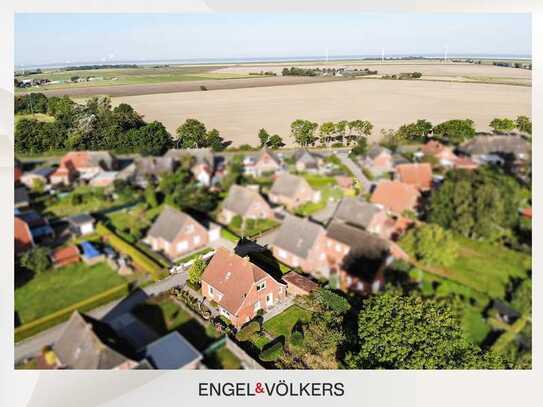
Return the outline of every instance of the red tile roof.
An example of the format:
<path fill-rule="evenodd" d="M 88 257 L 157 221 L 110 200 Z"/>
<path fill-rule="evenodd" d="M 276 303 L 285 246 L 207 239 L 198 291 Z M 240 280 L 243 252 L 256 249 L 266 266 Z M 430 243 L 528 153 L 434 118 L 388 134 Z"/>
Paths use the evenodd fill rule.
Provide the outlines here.
<path fill-rule="evenodd" d="M 255 283 L 267 277 L 271 278 L 268 273 L 252 263 L 247 259 L 239 256 L 222 247 L 217 249 L 215 254 L 204 271 L 201 280 L 205 282 L 223 294 L 222 298 L 218 303 L 229 312 L 236 315 L 244 302 L 250 290 Z"/>
<path fill-rule="evenodd" d="M 391 211 L 400 214 L 405 210 L 415 210 L 421 193 L 412 185 L 396 181 L 381 181 L 377 186 L 371 197 L 371 202 L 373 203 L 380 204 Z"/>
<path fill-rule="evenodd" d="M 17 253 L 19 253 L 33 246 L 33 241 L 31 233 L 28 224 L 21 219 L 15 216 L 14 225 L 15 251 Z"/>
<path fill-rule="evenodd" d="M 414 164 L 401 164 L 396 166 L 396 170 L 399 176 L 399 180 L 404 183 L 410 184 L 417 187 L 422 190 L 427 190 L 431 188 L 432 180 L 432 166 L 428 163 L 416 163 Z"/>
<path fill-rule="evenodd" d="M 459 169 L 466 169 L 470 170 L 478 168 L 478 164 L 470 158 L 468 157 L 458 157 L 454 162 L 455 167 Z"/>
<path fill-rule="evenodd" d="M 319 288 L 318 284 L 306 277 L 292 270 L 283 276 L 283 280 L 287 282 L 287 286 L 294 286 L 304 292 L 309 294 Z"/>
<path fill-rule="evenodd" d="M 422 152 L 426 155 L 436 155 L 443 151 L 445 147 L 443 144 L 438 141 L 434 140 L 430 140 L 421 148 Z"/>
<path fill-rule="evenodd" d="M 79 253 L 80 255 L 79 249 L 75 246 L 67 246 L 69 247 L 60 248 L 54 251 L 51 256 L 51 259 L 55 265 L 63 265 L 71 263 L 79 260 Z"/>

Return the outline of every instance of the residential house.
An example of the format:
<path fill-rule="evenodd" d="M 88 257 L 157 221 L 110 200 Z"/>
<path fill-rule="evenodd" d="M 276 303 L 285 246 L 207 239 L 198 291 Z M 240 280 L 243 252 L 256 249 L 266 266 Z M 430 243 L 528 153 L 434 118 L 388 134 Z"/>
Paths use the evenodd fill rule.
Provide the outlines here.
<path fill-rule="evenodd" d="M 23 212 L 16 215 L 16 218 L 20 220 L 22 223 L 16 221 L 16 228 L 20 229 L 16 234 L 15 238 L 16 242 L 20 237 L 22 247 L 28 246 L 29 239 L 27 233 L 29 231 L 32 239 L 31 240 L 34 244 L 51 239 L 54 235 L 54 231 L 47 220 L 33 210 L 29 211 Z M 22 222 L 27 226 L 23 227 Z"/>
<path fill-rule="evenodd" d="M 454 153 L 452 148 L 448 147 L 444 145 L 438 141 L 434 140 L 429 140 L 426 144 L 422 146 L 421 150 L 424 155 L 428 156 L 432 156 L 439 160 L 440 165 L 446 167 L 450 167 L 454 166 L 455 161 L 457 157 Z"/>
<path fill-rule="evenodd" d="M 107 151 L 77 151 L 68 153 L 63 157 L 57 169 L 51 175 L 51 183 L 56 184 L 61 183 L 67 185 L 71 184 L 74 179 L 78 177 L 85 180 L 89 180 L 102 171 L 111 171 L 117 169 L 117 160 L 112 154 Z"/>
<path fill-rule="evenodd" d="M 71 369 L 116 369 L 121 370 L 134 368 L 139 364 L 133 355 L 127 353 L 127 346 L 125 342 L 108 324 L 76 311 L 71 316 L 58 340 L 53 344 L 53 350 L 59 362 L 60 368 Z"/>
<path fill-rule="evenodd" d="M 59 248 L 53 251 L 54 252 L 50 255 L 51 261 L 54 267 L 62 267 L 79 262 L 80 260 L 80 254 L 79 250 L 77 246 L 66 246 L 68 247 Z"/>
<path fill-rule="evenodd" d="M 207 300 L 217 302 L 219 313 L 228 319 L 237 329 L 254 318 L 261 309 L 264 313 L 286 298 L 286 285 L 276 280 L 264 270 L 249 261 L 248 257 L 241 257 L 221 247 L 216 252 L 204 271 L 201 278 L 201 293 Z"/>
<path fill-rule="evenodd" d="M 36 182 L 40 182 L 44 185 L 49 184 L 51 174 L 55 171 L 55 168 L 49 167 L 38 168 L 33 170 L 29 172 L 24 173 L 20 178 L 21 181 L 27 188 L 32 189 Z"/>
<path fill-rule="evenodd" d="M 123 179 L 140 187 L 143 188 L 147 187 L 148 180 L 156 181 L 165 174 L 169 174 L 174 172 L 179 162 L 172 157 L 163 156 L 165 157 L 138 157 L 128 166 L 119 173 L 119 179 Z"/>
<path fill-rule="evenodd" d="M 14 193 L 14 207 L 17 209 L 28 207 L 30 205 L 30 201 L 28 191 L 25 186 L 19 186 L 21 187 L 16 187 Z"/>
<path fill-rule="evenodd" d="M 281 160 L 278 155 L 270 150 L 264 149 L 260 153 L 257 157 L 246 162 L 244 160 L 244 171 L 246 174 L 258 177 L 267 174 L 271 174 L 283 171 L 284 167 Z"/>
<path fill-rule="evenodd" d="M 394 168 L 393 163 L 393 158 L 392 154 L 390 150 L 386 148 L 376 144 L 370 147 L 362 164 L 369 169 L 370 172 L 375 176 L 379 176 L 387 173 L 393 171 Z"/>
<path fill-rule="evenodd" d="M 89 184 L 94 187 L 107 187 L 113 184 L 117 177 L 120 172 L 114 171 L 99 171 L 95 176 L 90 179 Z"/>
<path fill-rule="evenodd" d="M 337 185 L 341 188 L 345 190 L 350 190 L 352 189 L 354 184 L 354 180 L 351 176 L 339 175 L 340 176 L 335 176 L 335 178 Z"/>
<path fill-rule="evenodd" d="M 400 215 L 406 210 L 415 212 L 417 211 L 420 197 L 420 191 L 415 186 L 397 181 L 384 180 L 379 182 L 372 194 L 370 201 L 373 203 L 381 205 L 389 211 Z"/>
<path fill-rule="evenodd" d="M 363 201 L 362 199 L 353 197 L 345 197 L 340 202 L 336 208 L 333 218 L 379 235 L 383 233 L 388 217 L 387 213 L 381 206 Z"/>
<path fill-rule="evenodd" d="M 314 191 L 303 177 L 294 175 L 287 173 L 283 173 L 277 178 L 273 184 L 268 197 L 271 202 L 282 205 L 289 209 L 293 209 L 308 202 L 318 202 L 320 199 L 320 191 Z"/>
<path fill-rule="evenodd" d="M 458 156 L 454 162 L 454 168 L 457 169 L 472 170 L 476 170 L 479 166 L 479 164 L 468 156 Z"/>
<path fill-rule="evenodd" d="M 478 135 L 457 148 L 462 154 L 471 156 L 477 163 L 484 163 L 495 160 L 492 156 L 513 156 L 515 160 L 524 161 L 530 159 L 531 147 L 529 142 L 520 135 Z"/>
<path fill-rule="evenodd" d="M 171 149 L 163 156 L 166 158 L 170 158 L 178 163 L 185 159 L 191 159 L 191 166 L 190 164 L 191 171 L 195 178 L 199 182 L 203 185 L 210 186 L 215 169 L 215 158 L 212 149 L 208 148 L 201 148 L 199 149 Z"/>
<path fill-rule="evenodd" d="M 87 214 L 81 214 L 66 218 L 69 224 L 70 230 L 74 235 L 79 236 L 83 236 L 94 232 L 94 227 L 95 219 L 91 215 Z"/>
<path fill-rule="evenodd" d="M 401 164 L 395 167 L 397 180 L 402 183 L 411 185 L 417 188 L 421 191 L 426 191 L 432 188 L 432 166 L 428 163 L 413 163 L 411 164 Z"/>
<path fill-rule="evenodd" d="M 227 198 L 223 202 L 219 216 L 222 222 L 229 224 L 236 215 L 246 219 L 273 219 L 274 215 L 272 210 L 266 200 L 259 194 L 258 190 L 250 187 L 245 187 L 235 184 L 230 187 Z"/>
<path fill-rule="evenodd" d="M 301 295 L 308 295 L 319 288 L 321 286 L 309 278 L 301 274 L 294 271 L 290 271 L 283 276 L 283 281 L 285 281 L 287 285 L 287 294 L 296 296 Z"/>
<path fill-rule="evenodd" d="M 208 228 L 203 225 L 187 214 L 169 206 L 166 206 L 150 228 L 144 241 L 156 251 L 161 251 L 171 259 L 175 259 L 189 253 L 205 247 L 212 241 L 217 240 L 220 236 L 220 229 L 214 224 Z"/>
<path fill-rule="evenodd" d="M 17 255 L 33 247 L 34 243 L 31 231 L 29 225 L 23 220 L 15 215 L 14 222 L 14 232 L 15 250 L 15 254 Z"/>
<path fill-rule="evenodd" d="M 280 227 L 274 240 L 272 246 L 273 255 L 282 262 L 292 267 L 298 267 L 304 271 L 312 274 L 318 276 L 328 277 L 329 272 L 325 252 L 325 229 L 320 225 L 303 218 L 299 218 L 295 216 L 288 216 Z"/>
<path fill-rule="evenodd" d="M 346 291 L 353 291 L 363 295 L 380 290 L 384 284 L 384 272 L 389 256 L 389 245 L 387 241 L 373 234 L 353 226 L 337 221 L 332 221 L 326 231 L 326 256 L 329 263 L 331 275 L 338 275 L 340 288 Z"/>
<path fill-rule="evenodd" d="M 294 161 L 296 170 L 300 172 L 317 172 L 324 162 L 324 158 L 320 155 L 309 151 L 305 149 L 299 149 L 295 151 L 292 157 Z"/>

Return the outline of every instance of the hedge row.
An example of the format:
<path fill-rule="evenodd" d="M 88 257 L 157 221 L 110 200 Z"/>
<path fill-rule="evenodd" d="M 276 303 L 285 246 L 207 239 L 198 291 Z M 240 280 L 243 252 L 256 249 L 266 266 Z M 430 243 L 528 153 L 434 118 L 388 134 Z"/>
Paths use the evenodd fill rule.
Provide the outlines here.
<path fill-rule="evenodd" d="M 125 241 L 101 223 L 98 223 L 96 227 L 96 232 L 104 238 L 116 250 L 129 256 L 137 267 L 143 271 L 149 273 L 155 281 L 159 280 L 164 277 L 165 273 L 164 269 L 157 263 L 135 247 Z"/>
<path fill-rule="evenodd" d="M 74 311 L 85 312 L 106 304 L 116 299 L 121 298 L 127 295 L 129 291 L 128 284 L 124 283 L 106 291 L 91 297 L 65 308 L 20 326 L 15 329 L 15 342 L 17 342 L 34 335 L 40 332 L 56 325 L 68 319 Z"/>
<path fill-rule="evenodd" d="M 282 356 L 283 352 L 283 346 L 281 342 L 276 342 L 261 352 L 259 356 L 259 359 L 264 362 L 270 362 L 275 361 L 280 357 Z"/>

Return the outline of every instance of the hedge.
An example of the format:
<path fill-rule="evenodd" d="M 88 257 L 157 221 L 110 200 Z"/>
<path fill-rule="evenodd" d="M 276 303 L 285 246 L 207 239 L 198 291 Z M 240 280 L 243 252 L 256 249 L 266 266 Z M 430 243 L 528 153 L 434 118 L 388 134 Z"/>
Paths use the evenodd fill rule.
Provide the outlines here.
<path fill-rule="evenodd" d="M 116 250 L 129 256 L 133 261 L 136 266 L 145 272 L 149 273 L 155 281 L 159 280 L 164 277 L 164 269 L 152 259 L 136 248 L 122 239 L 101 223 L 98 223 L 96 227 L 96 232 L 108 241 L 108 243 Z"/>
<path fill-rule="evenodd" d="M 260 360 L 266 362 L 271 362 L 277 360 L 283 353 L 283 346 L 281 342 L 277 342 L 272 345 L 261 352 L 259 356 Z"/>
<path fill-rule="evenodd" d="M 114 287 L 106 291 L 91 297 L 65 308 L 15 328 L 15 342 L 17 342 L 34 335 L 42 331 L 58 324 L 68 319 L 74 311 L 86 312 L 100 306 L 127 295 L 129 291 L 128 284 L 124 284 Z"/>
<path fill-rule="evenodd" d="M 239 330 L 236 335 L 236 339 L 241 342 L 249 340 L 253 335 L 260 331 L 260 323 L 256 321 L 252 321 Z"/>

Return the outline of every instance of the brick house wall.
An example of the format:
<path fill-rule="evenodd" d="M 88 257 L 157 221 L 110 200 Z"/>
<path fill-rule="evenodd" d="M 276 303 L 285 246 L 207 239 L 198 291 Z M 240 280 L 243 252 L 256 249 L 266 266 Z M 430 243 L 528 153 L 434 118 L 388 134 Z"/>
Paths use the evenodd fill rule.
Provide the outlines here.
<path fill-rule="evenodd" d="M 311 201 L 315 198 L 315 193 L 308 184 L 302 184 L 295 193 L 291 197 L 282 195 L 274 194 L 270 194 L 269 197 L 272 202 L 283 205 L 289 209 L 292 209 Z"/>
<path fill-rule="evenodd" d="M 189 219 L 178 233 L 176 237 L 172 242 L 168 242 L 161 238 L 152 237 L 150 236 L 146 239 L 148 244 L 156 251 L 162 251 L 171 259 L 175 259 L 185 254 L 207 246 L 209 242 L 209 235 L 207 229 L 193 219 Z"/>
<path fill-rule="evenodd" d="M 273 255 L 282 262 L 291 267 L 298 267 L 308 273 L 318 276 L 328 277 L 329 272 L 328 269 L 328 263 L 326 258 L 325 243 L 326 238 L 324 232 L 317 239 L 313 247 L 309 251 L 307 258 L 302 258 L 296 255 L 284 248 L 278 247 L 274 245 L 272 249 Z"/>
<path fill-rule="evenodd" d="M 386 212 L 387 211 L 382 211 L 375 214 L 367 228 L 368 231 L 375 234 L 382 235 L 385 231 L 388 220 L 388 216 Z"/>
<path fill-rule="evenodd" d="M 261 176 L 264 173 L 271 172 L 275 172 L 280 170 L 280 166 L 276 163 L 268 153 L 264 152 L 259 158 L 257 162 L 255 163 L 254 168 L 254 172 L 257 176 Z"/>
<path fill-rule="evenodd" d="M 240 308 L 235 315 L 220 306 L 221 298 L 229 293 L 221 293 L 216 289 L 210 290 L 210 285 L 202 279 L 201 284 L 202 295 L 209 300 L 216 301 L 219 305 L 219 313 L 229 319 L 237 329 L 254 318 L 257 314 L 259 309 L 263 309 L 265 313 L 274 305 L 284 300 L 286 296 L 286 286 L 278 282 L 271 277 L 268 276 L 253 285 L 249 291 L 245 300 Z M 257 285 L 259 285 L 265 281 L 265 287 L 257 291 Z"/>
<path fill-rule="evenodd" d="M 230 210 L 223 208 L 219 216 L 220 220 L 228 225 L 231 222 L 232 218 L 238 215 L 248 219 L 274 219 L 274 214 L 272 210 L 268 204 L 263 198 L 259 197 L 259 199 L 255 199 L 251 204 L 244 215 L 236 213 Z"/>

